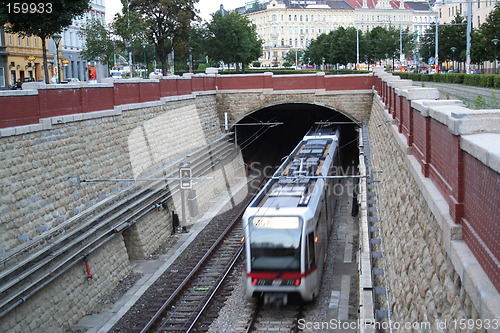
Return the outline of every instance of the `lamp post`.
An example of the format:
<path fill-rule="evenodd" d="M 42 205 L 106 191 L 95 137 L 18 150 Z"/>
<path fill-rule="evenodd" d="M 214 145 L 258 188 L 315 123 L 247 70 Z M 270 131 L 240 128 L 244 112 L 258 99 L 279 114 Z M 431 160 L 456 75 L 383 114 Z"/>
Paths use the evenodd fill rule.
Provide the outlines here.
<path fill-rule="evenodd" d="M 188 47 L 189 53 L 189 72 L 191 73 L 193 72 L 193 68 L 192 51 L 192 47 Z"/>
<path fill-rule="evenodd" d="M 496 38 L 494 39 L 492 39 L 491 42 L 493 42 L 495 47 L 494 50 L 494 74 L 497 74 L 497 44 L 500 40 Z"/>
<path fill-rule="evenodd" d="M 143 77 L 146 78 L 147 78 L 147 74 L 148 68 L 147 63 L 146 52 L 146 48 L 148 45 L 148 43 L 146 42 L 144 42 L 140 44 L 144 47 L 143 48 L 144 59 L 145 71 Z"/>
<path fill-rule="evenodd" d="M 454 71 L 454 60 L 455 62 L 454 58 L 455 59 L 454 55 L 457 48 L 455 47 L 451 47 L 452 53 L 453 51 L 452 60 L 452 71 Z"/>
<path fill-rule="evenodd" d="M 60 83 L 60 75 L 58 57 L 58 49 L 59 43 L 62 37 L 60 34 L 53 34 L 52 38 L 53 38 L 55 46 L 54 65 L 54 73 L 56 77 L 56 83 Z"/>

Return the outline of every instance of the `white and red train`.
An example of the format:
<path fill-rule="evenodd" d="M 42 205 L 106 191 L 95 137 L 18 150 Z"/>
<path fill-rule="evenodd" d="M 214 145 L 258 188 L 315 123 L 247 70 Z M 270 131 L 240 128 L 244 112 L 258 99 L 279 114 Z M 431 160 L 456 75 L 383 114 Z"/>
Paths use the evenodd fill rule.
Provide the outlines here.
<path fill-rule="evenodd" d="M 304 301 L 311 301 L 318 296 L 324 263 L 326 259 L 327 242 L 333 219 L 336 197 L 332 190 L 334 183 L 338 180 L 327 176 L 334 176 L 338 159 L 340 132 L 338 128 L 324 127 L 311 129 L 283 163 L 247 208 L 243 216 L 243 224 L 246 260 L 245 264 L 244 279 L 245 296 L 249 299 L 253 297 L 264 297 L 264 303 L 279 303 L 286 305 L 289 294 L 299 294 Z"/>

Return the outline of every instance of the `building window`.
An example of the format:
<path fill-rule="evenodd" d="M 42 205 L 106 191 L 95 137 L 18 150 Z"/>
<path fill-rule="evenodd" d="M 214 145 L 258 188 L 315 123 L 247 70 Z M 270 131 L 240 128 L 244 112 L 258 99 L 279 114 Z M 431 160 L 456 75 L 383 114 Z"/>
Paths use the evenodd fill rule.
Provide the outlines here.
<path fill-rule="evenodd" d="M 281 41 L 281 46 L 284 47 L 285 45 L 285 41 L 283 38 Z"/>
<path fill-rule="evenodd" d="M 18 46 L 21 46 L 22 45 L 21 40 L 21 38 L 18 34 Z"/>
<path fill-rule="evenodd" d="M 322 29 L 320 28 L 318 28 L 318 34 L 321 34 L 322 33 Z"/>
<path fill-rule="evenodd" d="M 36 49 L 37 45 L 37 37 L 35 36 L 33 37 L 34 41 L 34 46 Z"/>
<path fill-rule="evenodd" d="M 314 15 L 311 15 L 311 21 L 314 21 Z"/>
<path fill-rule="evenodd" d="M 294 15 L 294 21 L 297 21 L 297 15 Z"/>
<path fill-rule="evenodd" d="M 292 15 L 289 15 L 289 21 L 292 21 Z"/>
<path fill-rule="evenodd" d="M 13 46 L 11 45 L 13 45 L 13 41 L 12 34 L 9 34 L 9 45 Z"/>
<path fill-rule="evenodd" d="M 289 46 L 291 47 L 293 44 L 292 38 L 290 38 L 289 41 Z"/>
<path fill-rule="evenodd" d="M 308 15 L 305 16 L 305 21 L 308 22 Z"/>
<path fill-rule="evenodd" d="M 4 67 L 0 67 L 0 87 L 6 87 L 5 76 L 5 71 Z"/>
<path fill-rule="evenodd" d="M 30 47 L 30 38 L 28 37 L 25 38 L 26 42 L 26 47 Z"/>
<path fill-rule="evenodd" d="M 277 19 L 276 15 L 272 15 L 272 20 L 274 23 Z"/>
<path fill-rule="evenodd" d="M 302 23 L 303 19 L 303 16 L 301 14 L 300 16 L 300 20 Z"/>
<path fill-rule="evenodd" d="M 478 0 L 477 3 L 477 7 L 480 8 L 480 1 L 482 0 Z"/>

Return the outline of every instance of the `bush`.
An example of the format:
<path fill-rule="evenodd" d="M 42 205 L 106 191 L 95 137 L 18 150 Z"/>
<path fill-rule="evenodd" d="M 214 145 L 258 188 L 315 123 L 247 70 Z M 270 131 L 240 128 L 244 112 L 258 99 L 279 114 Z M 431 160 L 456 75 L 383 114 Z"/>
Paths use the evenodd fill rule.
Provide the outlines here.
<path fill-rule="evenodd" d="M 257 62 L 253 62 L 252 65 L 254 67 L 261 67 L 261 66 L 260 62 L 256 61 Z"/>
<path fill-rule="evenodd" d="M 204 73 L 206 69 L 207 65 L 204 63 L 202 63 L 198 65 L 197 71 L 200 72 Z"/>
<path fill-rule="evenodd" d="M 495 75 L 493 74 L 486 74 L 482 75 L 479 76 L 481 76 L 480 81 L 480 86 L 483 87 L 494 87 L 495 81 Z"/>
<path fill-rule="evenodd" d="M 459 84 L 463 84 L 464 80 L 464 75 L 466 74 L 458 73 L 448 73 L 446 74 L 445 75 L 446 83 Z"/>
<path fill-rule="evenodd" d="M 284 65 L 282 66 L 287 67 L 292 67 L 292 64 L 288 62 L 286 62 L 282 64 Z"/>
<path fill-rule="evenodd" d="M 496 88 L 500 88 L 500 75 L 496 74 L 498 75 L 495 75 L 494 80 L 494 87 Z"/>

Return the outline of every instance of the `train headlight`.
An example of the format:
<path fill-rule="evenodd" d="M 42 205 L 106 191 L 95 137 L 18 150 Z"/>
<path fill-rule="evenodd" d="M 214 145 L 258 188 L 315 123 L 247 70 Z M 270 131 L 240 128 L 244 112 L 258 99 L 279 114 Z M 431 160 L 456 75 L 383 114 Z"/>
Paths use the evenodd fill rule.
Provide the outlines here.
<path fill-rule="evenodd" d="M 296 285 L 294 286 L 299 286 L 301 283 L 301 279 L 296 279 L 294 284 Z"/>
<path fill-rule="evenodd" d="M 252 278 L 252 285 L 257 285 L 258 281 L 258 279 L 254 278 Z"/>

